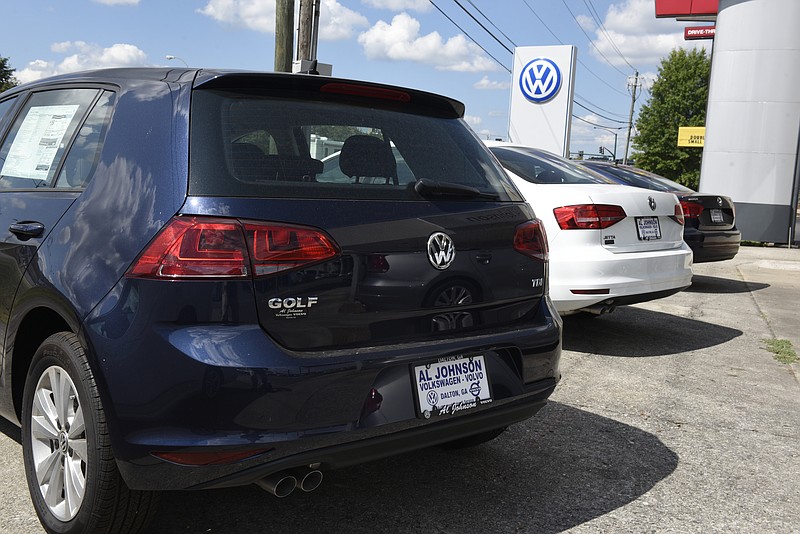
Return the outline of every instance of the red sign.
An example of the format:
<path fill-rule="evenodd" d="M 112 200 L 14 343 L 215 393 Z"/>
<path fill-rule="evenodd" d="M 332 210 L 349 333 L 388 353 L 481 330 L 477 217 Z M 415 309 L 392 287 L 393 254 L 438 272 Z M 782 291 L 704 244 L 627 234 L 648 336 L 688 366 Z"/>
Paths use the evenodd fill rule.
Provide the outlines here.
<path fill-rule="evenodd" d="M 699 27 L 686 27 L 684 30 L 684 39 L 687 40 L 713 39 L 715 35 L 715 26 L 703 26 Z"/>
<path fill-rule="evenodd" d="M 656 17 L 678 17 L 708 15 L 717 15 L 719 0 L 655 0 Z"/>

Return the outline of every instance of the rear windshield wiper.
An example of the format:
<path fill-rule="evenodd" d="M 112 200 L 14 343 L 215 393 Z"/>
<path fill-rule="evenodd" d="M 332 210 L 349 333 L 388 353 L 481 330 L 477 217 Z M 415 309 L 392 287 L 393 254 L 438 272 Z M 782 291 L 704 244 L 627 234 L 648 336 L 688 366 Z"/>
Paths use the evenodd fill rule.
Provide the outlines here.
<path fill-rule="evenodd" d="M 415 191 L 421 196 L 428 198 L 439 197 L 483 198 L 484 199 L 499 200 L 499 194 L 483 192 L 474 187 L 462 184 L 447 182 L 443 182 L 422 178 L 417 181 L 414 187 Z"/>

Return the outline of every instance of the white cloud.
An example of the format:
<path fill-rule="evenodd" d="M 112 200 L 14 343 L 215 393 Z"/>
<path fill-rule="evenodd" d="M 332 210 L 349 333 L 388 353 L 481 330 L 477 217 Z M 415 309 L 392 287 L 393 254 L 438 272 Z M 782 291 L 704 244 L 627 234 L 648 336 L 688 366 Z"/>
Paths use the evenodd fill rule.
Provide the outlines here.
<path fill-rule="evenodd" d="M 488 129 L 485 128 L 480 130 L 472 130 L 482 139 L 493 139 L 500 140 L 500 138 L 504 138 L 506 134 L 499 134 Z"/>
<path fill-rule="evenodd" d="M 99 45 L 81 41 L 67 42 L 51 44 L 51 50 L 57 54 L 72 54 L 59 61 L 36 60 L 29 63 L 26 67 L 15 73 L 15 77 L 22 83 L 32 81 L 48 76 L 98 68 L 142 66 L 146 66 L 146 54 L 135 45 L 120 43 L 105 48 Z"/>
<path fill-rule="evenodd" d="M 423 12 L 429 10 L 431 5 L 429 0 L 362 0 L 363 3 L 372 7 L 398 11 L 411 10 Z"/>
<path fill-rule="evenodd" d="M 465 114 L 464 119 L 473 129 L 482 123 L 482 119 L 478 116 L 468 115 Z"/>
<path fill-rule="evenodd" d="M 696 41 L 688 42 L 683 39 L 683 28 L 686 24 L 670 19 L 657 19 L 654 15 L 652 0 L 625 0 L 624 2 L 610 5 L 604 19 L 604 25 L 610 38 L 626 59 L 636 67 L 656 65 L 675 48 L 691 48 L 703 47 L 708 50 L 710 46 L 707 42 Z M 626 66 L 625 62 L 614 49 L 602 29 L 598 28 L 595 31 L 596 38 L 593 42 L 595 46 L 589 51 L 597 60 L 602 60 L 597 48 L 615 66 Z"/>
<path fill-rule="evenodd" d="M 138 5 L 140 0 L 93 0 L 94 2 L 107 5 Z"/>
<path fill-rule="evenodd" d="M 206 6 L 196 11 L 224 24 L 272 34 L 275 30 L 276 6 L 275 1 L 261 0 L 208 0 Z M 351 38 L 358 28 L 368 27 L 369 23 L 366 17 L 344 6 L 335 0 L 322 0 L 320 12 L 320 22 L 319 35 L 321 40 L 335 40 Z"/>
<path fill-rule="evenodd" d="M 274 33 L 275 23 L 275 2 L 260 0 L 209 0 L 205 7 L 196 11 L 222 23 L 237 27 L 241 27 L 267 33 Z"/>
<path fill-rule="evenodd" d="M 461 34 L 444 40 L 438 32 L 433 32 L 426 35 L 420 35 L 420 22 L 405 13 L 400 13 L 393 18 L 391 24 L 381 21 L 359 36 L 358 40 L 368 58 L 374 60 L 411 61 L 435 66 L 439 70 L 472 72 L 493 71 L 498 69 L 497 65 L 483 54 L 479 47 L 470 42 Z"/>
<path fill-rule="evenodd" d="M 484 76 L 480 81 L 476 82 L 472 87 L 479 90 L 508 90 L 510 87 L 510 81 L 497 81 L 489 80 L 489 76 Z"/>
<path fill-rule="evenodd" d="M 357 12 L 343 6 L 335 0 L 323 0 L 320 13 L 320 22 L 319 35 L 321 40 L 342 40 L 352 38 L 357 28 L 369 27 L 369 22 L 366 17 Z"/>
<path fill-rule="evenodd" d="M 576 15 L 576 21 L 586 32 L 597 30 L 597 25 L 592 17 L 582 14 Z"/>

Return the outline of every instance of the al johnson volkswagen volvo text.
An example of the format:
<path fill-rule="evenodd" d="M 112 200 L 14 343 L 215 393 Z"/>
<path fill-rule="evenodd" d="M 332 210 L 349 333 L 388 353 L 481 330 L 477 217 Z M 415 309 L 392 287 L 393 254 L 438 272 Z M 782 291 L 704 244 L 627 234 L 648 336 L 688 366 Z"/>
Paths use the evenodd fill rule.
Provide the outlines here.
<path fill-rule="evenodd" d="M 317 76 L 185 69 L 113 69 L 58 76 L 18 87 L 0 95 L 0 415 L 21 425 L 25 470 L 31 497 L 42 524 L 50 532 L 141 532 L 153 514 L 158 490 L 215 488 L 255 484 L 279 496 L 319 485 L 323 471 L 440 444 L 469 445 L 495 438 L 508 425 L 525 420 L 540 410 L 560 379 L 561 322 L 548 296 L 548 247 L 543 227 L 503 171 L 462 120 L 464 105 L 448 98 L 411 89 Z M 324 173 L 322 161 L 335 153 L 340 172 Z"/>

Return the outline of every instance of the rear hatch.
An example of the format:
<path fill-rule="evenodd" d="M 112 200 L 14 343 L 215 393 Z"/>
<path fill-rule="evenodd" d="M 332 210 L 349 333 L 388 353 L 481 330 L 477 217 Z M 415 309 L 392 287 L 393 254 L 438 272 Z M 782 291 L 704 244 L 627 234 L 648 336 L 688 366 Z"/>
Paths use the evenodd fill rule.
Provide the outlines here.
<path fill-rule="evenodd" d="M 259 323 L 282 346 L 294 350 L 315 350 L 434 339 L 530 323 L 538 310 L 546 285 L 546 240 L 529 207 L 461 119 L 463 107 L 455 101 L 421 92 L 327 78 L 296 75 L 226 75 L 197 81 L 192 99 L 189 196 L 182 217 L 220 217 L 239 226 L 250 257 L 249 274 L 253 279 Z"/>

